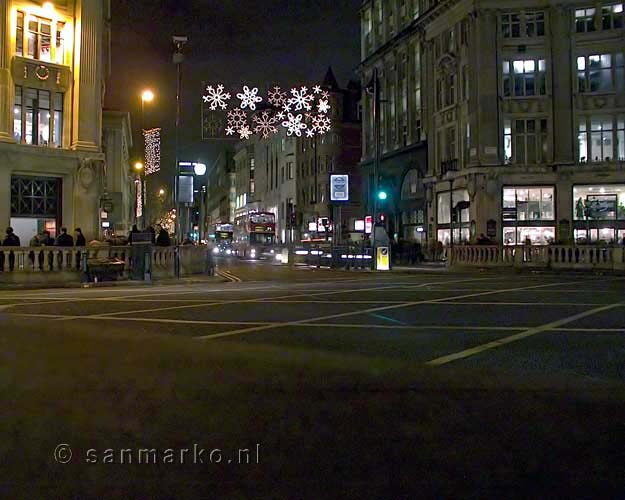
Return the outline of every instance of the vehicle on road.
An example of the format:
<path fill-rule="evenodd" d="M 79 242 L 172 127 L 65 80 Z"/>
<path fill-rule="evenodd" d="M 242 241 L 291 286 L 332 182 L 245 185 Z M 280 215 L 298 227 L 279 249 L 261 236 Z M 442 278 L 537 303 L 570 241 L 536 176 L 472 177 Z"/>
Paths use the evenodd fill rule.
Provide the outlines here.
<path fill-rule="evenodd" d="M 235 219 L 233 238 L 233 251 L 238 257 L 246 259 L 270 259 L 276 254 L 276 228 L 275 215 L 270 212 L 256 212 L 246 214 Z"/>
<path fill-rule="evenodd" d="M 231 223 L 218 223 L 209 227 L 209 233 L 208 243 L 212 248 L 213 254 L 220 255 L 229 256 L 233 254 L 233 239 L 234 225 Z"/>

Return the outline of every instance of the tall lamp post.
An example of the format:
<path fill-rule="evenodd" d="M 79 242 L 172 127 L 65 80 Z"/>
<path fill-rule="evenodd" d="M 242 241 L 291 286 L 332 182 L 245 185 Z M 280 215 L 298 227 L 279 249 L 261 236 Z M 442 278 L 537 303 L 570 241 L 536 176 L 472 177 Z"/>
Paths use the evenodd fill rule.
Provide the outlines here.
<path fill-rule="evenodd" d="M 139 184 L 138 191 L 141 195 L 141 216 L 145 222 L 145 212 L 144 214 L 145 206 L 145 200 L 144 179 L 145 171 L 143 162 L 136 162 L 134 165 L 134 169 L 139 177 Z M 138 225 L 138 221 L 139 217 L 136 217 Z"/>
<path fill-rule="evenodd" d="M 151 103 L 154 99 L 154 94 L 151 90 L 147 89 L 142 92 L 141 97 L 141 122 L 142 134 L 146 130 L 145 119 L 145 103 Z M 144 169 L 142 167 L 143 173 L 141 180 L 142 192 L 142 212 L 144 224 L 145 227 L 147 221 L 147 217 L 145 212 L 146 208 L 146 197 L 147 189 Z M 145 143 L 144 148 L 143 157 L 145 163 L 147 161 L 145 153 Z"/>

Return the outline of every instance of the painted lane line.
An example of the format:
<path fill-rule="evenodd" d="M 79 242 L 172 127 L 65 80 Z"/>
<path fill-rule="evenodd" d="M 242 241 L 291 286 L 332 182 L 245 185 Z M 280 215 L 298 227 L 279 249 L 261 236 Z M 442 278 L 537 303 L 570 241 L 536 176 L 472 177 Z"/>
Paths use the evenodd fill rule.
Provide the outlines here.
<path fill-rule="evenodd" d="M 405 325 L 407 324 L 403 322 L 386 316 L 381 314 L 371 313 L 369 313 L 369 315 L 386 321 L 400 325 Z"/>
<path fill-rule="evenodd" d="M 430 360 L 424 364 L 431 366 L 438 366 L 462 359 L 521 340 L 541 333 L 546 331 L 555 329 L 569 323 L 575 322 L 580 319 L 622 306 L 625 303 L 617 303 L 603 306 L 536 327 L 528 329 L 522 332 L 491 342 L 455 353 Z"/>
<path fill-rule="evenodd" d="M 85 315 L 65 316 L 63 320 L 102 318 L 112 316 L 160 312 L 166 311 L 181 310 L 204 307 L 208 307 L 231 304 L 263 303 L 266 299 L 287 299 L 291 298 L 338 294 L 360 292 L 374 290 L 386 290 L 394 288 L 394 284 L 389 286 L 384 286 L 371 288 L 371 287 L 356 289 L 343 289 L 326 291 L 312 294 L 308 293 L 292 294 L 265 298 L 265 297 L 246 299 L 236 299 L 222 302 L 208 301 L 204 303 L 165 307 L 153 308 L 128 311 L 120 311 L 90 315 Z M 458 282 L 475 281 L 480 281 L 480 279 L 465 279 Z M 426 282 L 423 286 L 428 286 Z"/>
<path fill-rule="evenodd" d="M 356 315 L 408 307 L 416 305 L 436 303 L 450 301 L 455 299 L 468 298 L 479 296 L 490 295 L 528 289 L 562 285 L 564 283 L 551 283 L 553 284 L 536 285 L 528 287 L 523 287 L 470 294 L 431 300 L 432 301 L 415 301 L 385 306 L 378 307 L 362 310 L 329 315 L 283 323 L 281 326 L 291 326 L 314 321 L 320 321 L 345 317 Z M 209 340 L 265 330 L 273 327 L 259 326 L 248 328 L 199 337 L 195 337 L 199 340 Z"/>

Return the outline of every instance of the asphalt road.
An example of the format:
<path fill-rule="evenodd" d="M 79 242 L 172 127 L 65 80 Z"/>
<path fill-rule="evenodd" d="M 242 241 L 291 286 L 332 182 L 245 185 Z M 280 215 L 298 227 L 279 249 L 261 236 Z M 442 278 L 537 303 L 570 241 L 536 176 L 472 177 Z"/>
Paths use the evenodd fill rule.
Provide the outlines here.
<path fill-rule="evenodd" d="M 441 367 L 451 366 L 489 368 L 510 372 L 531 372 L 546 375 L 574 375 L 597 380 L 625 381 L 625 278 L 611 276 L 473 273 L 458 274 L 428 270 L 382 274 L 303 268 L 292 270 L 262 262 L 238 262 L 233 260 L 220 262 L 219 270 L 237 282 L 219 284 L 202 282 L 176 286 L 27 291 L 0 291 L 0 308 L 5 314 L 32 324 L 70 321 L 86 329 L 126 329 L 138 335 L 156 333 L 193 338 L 199 342 L 238 342 L 399 360 Z"/>
<path fill-rule="evenodd" d="M 0 290 L 0 399 L 4 405 L 0 424 L 0 498 L 500 498 L 593 497 L 601 487 L 609 498 L 625 498 L 625 277 L 573 274 L 458 273 L 426 268 L 410 272 L 379 273 L 287 267 L 231 260 L 218 263 L 222 280 L 196 278 L 182 283 L 78 289 Z M 103 461 L 103 449 L 188 447 L 194 443 L 225 448 L 263 449 L 256 466 L 152 466 L 129 464 L 115 454 L 114 467 Z M 56 454 L 60 442 L 73 446 L 67 465 Z"/>

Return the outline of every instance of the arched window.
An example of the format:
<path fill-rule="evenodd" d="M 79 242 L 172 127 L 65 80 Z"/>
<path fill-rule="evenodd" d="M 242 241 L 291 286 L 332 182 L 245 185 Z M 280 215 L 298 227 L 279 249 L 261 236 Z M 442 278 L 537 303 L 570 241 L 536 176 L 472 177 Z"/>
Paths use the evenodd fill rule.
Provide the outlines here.
<path fill-rule="evenodd" d="M 412 169 L 407 172 L 404 178 L 401 190 L 401 200 L 407 200 L 421 198 L 423 197 L 423 183 L 418 170 L 416 169 Z"/>

